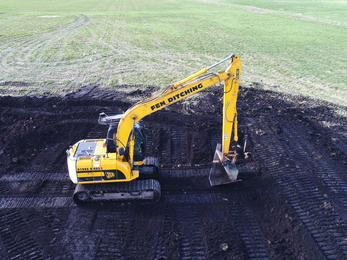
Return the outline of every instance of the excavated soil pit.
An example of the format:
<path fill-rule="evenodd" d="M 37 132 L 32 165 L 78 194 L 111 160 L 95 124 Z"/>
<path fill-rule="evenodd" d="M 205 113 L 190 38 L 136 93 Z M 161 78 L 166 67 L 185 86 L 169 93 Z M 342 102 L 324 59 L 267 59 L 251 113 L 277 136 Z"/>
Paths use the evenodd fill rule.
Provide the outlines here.
<path fill-rule="evenodd" d="M 83 138 L 104 138 L 107 128 L 97 124 L 98 112 L 122 112 L 135 102 L 148 96 L 153 87 L 138 86 L 138 90 L 127 94 L 125 85 L 112 95 L 96 87 L 89 86 L 62 98 L 36 97 L 0 97 L 1 122 L 0 127 L 0 259 L 343 259 L 347 258 L 347 135 L 346 108 L 321 101 L 250 88 L 241 88 L 238 105 L 240 129 L 240 147 L 245 134 L 249 136 L 247 145 L 248 159 L 241 154 L 238 163 L 242 182 L 216 187 L 209 187 L 208 176 L 216 144 L 221 138 L 221 117 L 220 94 L 206 92 L 183 103 L 179 103 L 145 118 L 142 123 L 149 129 L 147 150 L 149 155 L 157 157 L 161 164 L 162 199 L 156 204 L 150 205 L 134 202 L 90 204 L 78 208 L 71 199 L 74 188 L 67 175 L 65 150 L 72 144 Z"/>

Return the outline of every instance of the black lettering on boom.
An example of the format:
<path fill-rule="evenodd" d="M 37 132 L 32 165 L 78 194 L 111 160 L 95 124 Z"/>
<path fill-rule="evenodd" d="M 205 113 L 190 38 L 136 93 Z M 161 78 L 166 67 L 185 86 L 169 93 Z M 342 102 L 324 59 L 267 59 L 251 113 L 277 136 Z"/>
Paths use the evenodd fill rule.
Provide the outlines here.
<path fill-rule="evenodd" d="M 152 111 L 166 105 L 165 101 L 161 101 L 161 102 L 151 106 L 151 109 Z"/>
<path fill-rule="evenodd" d="M 190 88 L 190 89 L 183 91 L 180 93 L 168 98 L 167 100 L 169 104 L 170 103 L 180 98 L 181 97 L 183 97 L 191 93 L 200 89 L 201 88 L 203 88 L 203 86 L 201 83 L 197 85 Z M 154 110 L 153 106 L 152 105 L 152 110 Z"/>

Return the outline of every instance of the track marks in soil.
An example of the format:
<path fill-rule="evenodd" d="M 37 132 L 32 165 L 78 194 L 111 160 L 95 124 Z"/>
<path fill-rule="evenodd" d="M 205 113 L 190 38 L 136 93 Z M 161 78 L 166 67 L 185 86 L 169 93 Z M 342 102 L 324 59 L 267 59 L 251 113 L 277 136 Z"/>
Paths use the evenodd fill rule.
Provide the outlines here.
<path fill-rule="evenodd" d="M 242 187 L 238 184 L 233 184 L 220 187 L 210 187 L 208 182 L 209 168 L 203 169 L 162 170 L 163 202 L 173 208 L 176 226 L 175 228 L 179 245 L 179 259 L 220 259 L 224 258 L 231 259 L 244 259 L 244 257 L 251 259 L 269 259 L 266 244 L 266 240 L 263 236 L 262 225 L 258 221 L 256 215 L 252 208 L 253 201 L 255 196 L 254 192 Z M 212 230 L 215 232 L 207 232 Z"/>
<path fill-rule="evenodd" d="M 162 124 L 152 123 L 147 122 L 146 126 L 150 129 L 161 129 L 158 132 L 153 130 L 149 137 L 148 143 L 150 144 L 148 153 L 161 158 L 161 162 L 165 162 L 165 167 L 170 166 L 178 166 L 176 167 L 191 165 L 201 165 L 211 163 L 209 158 L 213 157 L 214 150 L 216 146 L 216 142 L 218 138 L 209 138 L 212 137 L 221 136 L 221 134 L 216 132 L 216 127 L 207 127 L 204 132 L 200 132 L 194 129 L 190 126 L 180 125 L 178 121 L 172 125 L 163 122 Z M 209 122 L 204 124 L 209 125 Z"/>
<path fill-rule="evenodd" d="M 0 176 L 0 209 L 23 208 L 28 209 L 57 208 L 61 208 L 74 207 L 75 205 L 71 199 L 71 194 L 74 189 L 74 185 L 71 184 L 66 173 L 46 173 L 36 172 L 32 173 L 25 172 L 17 174 Z"/>
<path fill-rule="evenodd" d="M 167 170 L 163 172 L 163 196 L 161 201 L 157 204 L 147 206 L 133 203 L 106 203 L 102 205 L 87 206 L 79 208 L 74 205 L 71 198 L 73 189 L 68 189 L 69 197 L 60 198 L 61 189 L 57 188 L 49 189 L 51 193 L 39 198 L 34 198 L 32 193 L 26 193 L 25 197 L 8 199 L 4 197 L 1 212 L 7 212 L 12 206 L 24 214 L 33 214 L 33 221 L 38 221 L 34 215 L 43 215 L 47 221 L 40 229 L 43 234 L 49 232 L 52 243 L 58 249 L 60 245 L 65 248 L 65 256 L 88 259 L 100 259 L 111 258 L 115 256 L 119 259 L 128 258 L 146 259 L 150 258 L 159 259 L 208 259 L 212 257 L 237 257 L 233 259 L 243 259 L 247 254 L 249 258 L 256 256 L 260 259 L 266 259 L 259 233 L 260 227 L 255 220 L 254 214 L 249 203 L 253 196 L 246 193 L 240 196 L 235 193 L 231 194 L 228 189 L 216 189 L 209 187 L 206 181 L 208 173 L 207 169 L 192 169 Z M 56 187 L 55 182 L 62 182 L 64 188 L 71 182 L 53 174 L 39 175 L 37 172 L 36 176 L 47 177 L 46 187 Z M 33 181 L 27 181 L 34 178 L 28 173 L 2 176 L 2 180 L 24 181 L 31 188 Z M 248 236 L 254 236 L 250 243 Z M 242 253 L 245 248 L 247 253 Z"/>
<path fill-rule="evenodd" d="M 95 259 L 95 253 L 97 246 L 97 241 L 98 237 L 96 233 L 91 231 L 94 224 L 95 218 L 97 211 L 88 208 L 82 209 L 76 207 L 76 208 L 71 209 L 66 217 L 66 228 L 62 237 L 62 246 L 64 246 L 69 254 L 70 258 L 75 259 Z"/>
<path fill-rule="evenodd" d="M 121 260 L 124 255 L 129 255 L 129 257 L 136 259 L 138 255 L 137 254 L 135 244 L 134 227 L 135 223 L 134 218 L 134 207 L 130 207 L 121 208 L 117 207 L 109 213 L 103 214 L 97 214 L 101 216 L 97 218 L 94 226 L 99 234 L 103 234 L 107 232 L 112 238 L 105 236 L 101 236 L 98 244 L 95 257 L 98 259 L 102 259 L 114 257 Z"/>
<path fill-rule="evenodd" d="M 182 207 L 176 207 L 175 211 L 177 222 L 177 233 L 179 241 L 180 249 L 180 259 L 206 259 L 204 243 L 203 242 L 203 234 L 201 224 L 201 220 L 198 216 L 196 211 L 190 207 L 186 208 Z"/>
<path fill-rule="evenodd" d="M 14 209 L 12 210 L 0 211 L 0 227 L 2 242 L 6 248 L 7 254 L 9 259 L 44 259 L 48 256 L 44 254 L 40 245 L 35 241 L 34 236 L 31 229 L 27 224 L 20 211 Z"/>
<path fill-rule="evenodd" d="M 333 170 L 332 164 L 326 165 L 327 159 L 321 162 L 320 159 L 324 157 L 308 143 L 309 138 L 302 129 L 296 129 L 294 125 L 282 123 L 282 131 L 280 137 L 266 125 L 259 120 L 252 120 L 251 125 L 259 132 L 260 128 L 267 136 L 272 136 L 271 138 L 260 135 L 252 135 L 254 140 L 258 145 L 254 148 L 262 161 L 266 171 L 283 190 L 283 192 L 299 218 L 325 255 L 329 259 L 342 259 L 347 253 L 347 244 L 346 209 L 342 209 L 340 203 L 336 200 L 328 199 L 328 197 L 337 197 L 341 201 L 343 206 L 345 206 L 345 201 L 344 197 L 346 182 L 339 178 L 337 172 Z M 333 192 L 326 190 L 323 186 L 327 186 L 338 193 L 342 192 L 342 194 L 334 196 Z M 291 125 L 291 129 L 286 127 Z"/>
<path fill-rule="evenodd" d="M 235 193 L 228 196 L 229 201 L 228 206 L 231 216 L 230 218 L 233 224 L 234 229 L 237 231 L 242 240 L 242 243 L 250 259 L 270 259 L 267 253 L 266 244 L 266 239 L 264 238 L 262 229 L 255 216 L 255 213 L 250 202 L 251 202 L 254 195 L 250 191 L 246 192 Z"/>
<path fill-rule="evenodd" d="M 0 256 L 10 254 L 15 257 L 10 239 L 28 235 L 29 239 L 24 242 L 30 246 L 33 240 L 37 258 L 61 255 L 66 259 L 108 259 L 115 255 L 120 259 L 188 259 L 298 259 L 343 259 L 347 254 L 346 199 L 347 185 L 344 142 L 346 121 L 335 112 L 342 107 L 330 107 L 324 102 L 294 98 L 276 93 L 264 92 L 252 89 L 241 89 L 239 106 L 241 131 L 249 134 L 249 146 L 251 167 L 245 166 L 246 171 L 240 174 L 243 183 L 228 185 L 224 187 L 210 187 L 208 181 L 210 163 L 216 143 L 220 138 L 220 118 L 214 114 L 197 116 L 176 113 L 184 110 L 183 106 L 175 106 L 174 111 L 164 111 L 143 121 L 150 132 L 148 139 L 148 154 L 158 157 L 162 165 L 160 181 L 162 185 L 162 200 L 153 205 L 142 205 L 134 203 L 105 203 L 101 205 L 81 207 L 74 205 L 71 198 L 74 186 L 68 179 L 63 153 L 68 145 L 83 138 L 103 138 L 107 129 L 99 127 L 96 122 L 97 113 L 104 111 L 120 111 L 128 108 L 127 100 L 117 100 L 117 96 L 92 88 L 68 97 L 62 101 L 52 100 L 45 101 L 26 99 L 21 101 L 2 99 L 7 105 L 2 111 L 1 140 L 5 145 L 0 155 L 6 169 L 0 177 L 0 222 L 8 226 L 5 217 L 9 213 L 16 219 L 27 220 L 24 230 L 13 228 L 13 234 L 0 240 Z M 22 129 L 20 137 L 33 142 L 26 143 L 27 150 L 22 150 L 23 142 L 18 142 L 19 147 L 9 146 L 7 140 L 18 140 L 18 129 Z M 43 139 L 48 147 L 31 156 L 33 151 L 28 148 L 34 143 L 36 150 Z M 140 86 L 131 98 L 140 99 L 146 94 Z M 18 151 L 31 160 L 14 162 L 12 158 L 18 156 Z M 261 175 L 251 169 L 257 169 L 260 163 Z M 64 128 L 60 134 L 51 129 Z M 198 101 L 194 109 L 200 112 Z M 31 165 L 41 161 L 40 167 Z M 41 135 L 32 135 L 40 130 Z M 33 236 L 34 231 L 38 230 L 37 236 Z"/>

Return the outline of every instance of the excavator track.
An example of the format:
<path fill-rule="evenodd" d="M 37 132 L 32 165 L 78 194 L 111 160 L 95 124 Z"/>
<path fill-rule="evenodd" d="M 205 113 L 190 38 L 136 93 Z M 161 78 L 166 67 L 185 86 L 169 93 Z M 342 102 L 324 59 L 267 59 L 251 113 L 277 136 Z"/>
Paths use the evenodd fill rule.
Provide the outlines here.
<path fill-rule="evenodd" d="M 98 201 L 113 201 L 136 200 L 143 200 L 154 203 L 160 200 L 161 192 L 161 188 L 160 184 L 157 180 L 151 179 L 147 179 L 143 180 L 134 180 L 130 182 L 107 183 L 95 184 L 77 184 L 74 193 L 73 198 L 76 203 Z"/>

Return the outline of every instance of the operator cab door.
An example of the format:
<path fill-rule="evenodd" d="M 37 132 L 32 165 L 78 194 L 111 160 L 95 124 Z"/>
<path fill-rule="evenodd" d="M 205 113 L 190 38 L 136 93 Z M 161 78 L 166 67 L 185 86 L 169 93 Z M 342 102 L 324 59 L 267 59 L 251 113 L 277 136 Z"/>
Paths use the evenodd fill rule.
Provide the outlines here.
<path fill-rule="evenodd" d="M 144 128 L 138 124 L 136 124 L 134 128 L 134 139 L 135 143 L 134 150 L 134 161 L 143 161 L 146 155 L 146 141 L 145 137 L 143 133 L 144 132 Z M 107 150 L 108 153 L 115 153 L 117 148 L 115 142 L 117 126 L 115 125 L 110 125 L 108 130 L 106 142 Z M 129 143 L 128 141 L 125 152 L 125 156 L 129 161 Z"/>
<path fill-rule="evenodd" d="M 134 128 L 134 139 L 135 143 L 134 150 L 134 161 L 143 161 L 146 155 L 146 140 L 142 130 L 144 129 L 138 124 L 136 124 Z M 128 160 L 129 158 L 129 141 L 126 148 L 126 150 L 125 155 Z"/>

